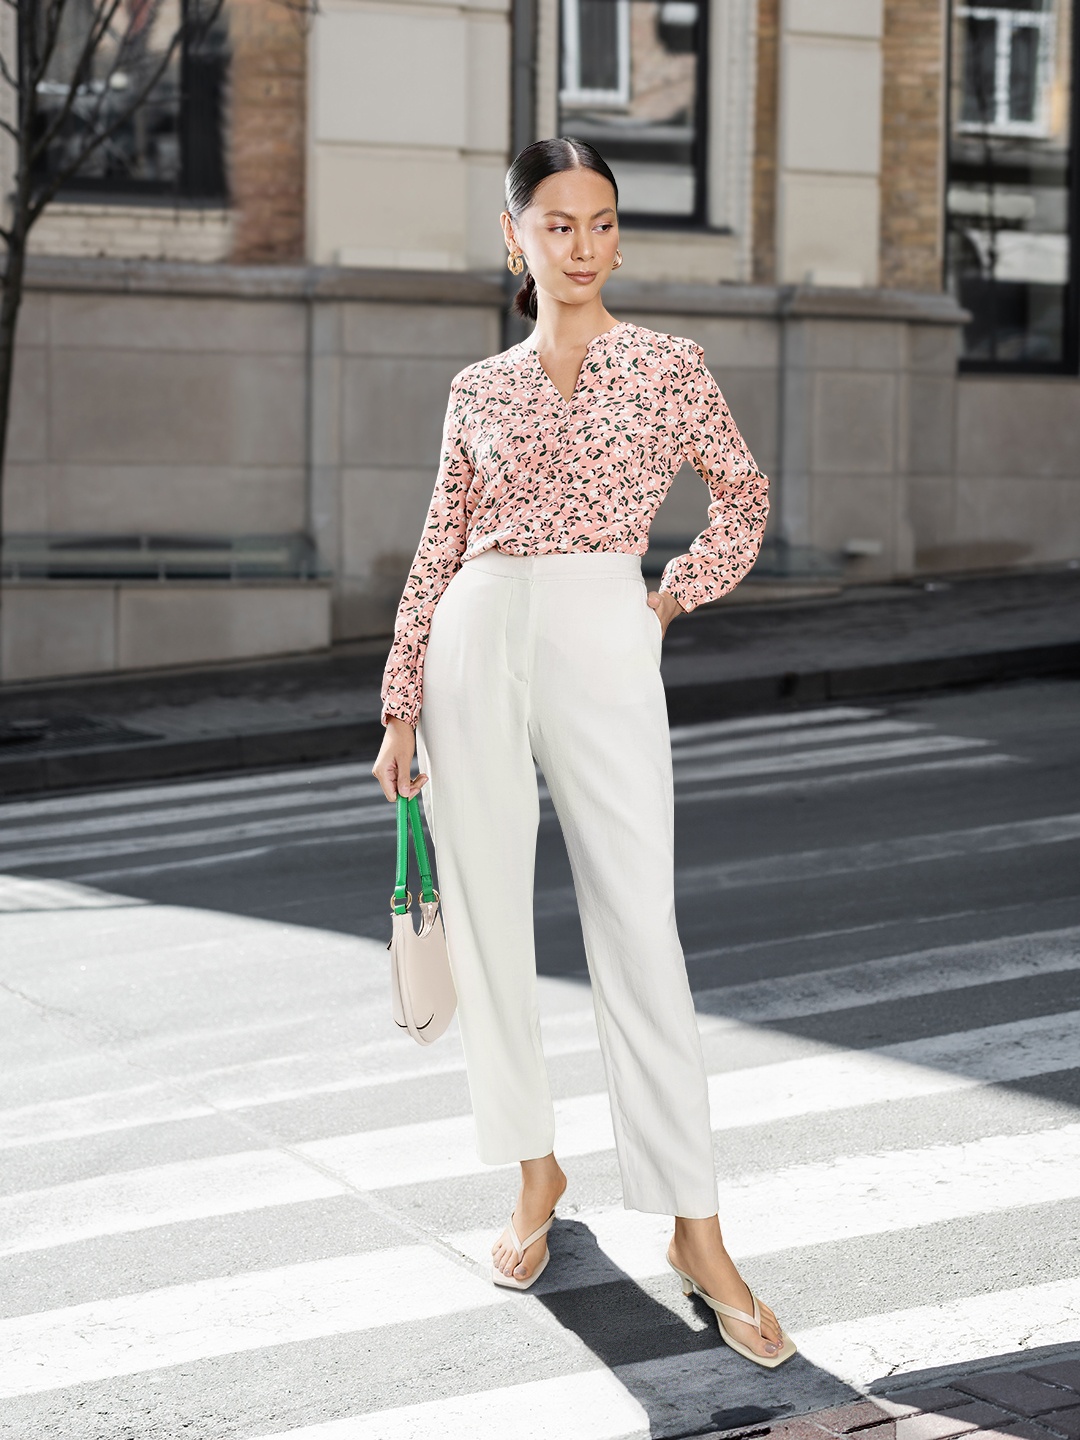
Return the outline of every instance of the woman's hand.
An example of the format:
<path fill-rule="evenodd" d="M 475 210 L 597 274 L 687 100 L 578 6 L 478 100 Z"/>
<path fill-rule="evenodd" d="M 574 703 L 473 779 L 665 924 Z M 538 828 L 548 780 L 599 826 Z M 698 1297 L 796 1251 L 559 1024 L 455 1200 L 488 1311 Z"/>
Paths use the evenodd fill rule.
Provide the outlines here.
<path fill-rule="evenodd" d="M 415 731 L 413 726 L 400 718 L 388 716 L 384 739 L 371 773 L 377 778 L 388 801 L 396 801 L 399 794 L 411 798 L 419 792 L 430 777 L 422 773 L 411 779 L 410 773 L 415 750 Z"/>
<path fill-rule="evenodd" d="M 648 592 L 647 599 L 649 606 L 656 611 L 662 627 L 662 636 L 666 636 L 666 631 L 672 619 L 677 615 L 681 615 L 686 613 L 684 609 L 670 592 L 661 592 Z"/>

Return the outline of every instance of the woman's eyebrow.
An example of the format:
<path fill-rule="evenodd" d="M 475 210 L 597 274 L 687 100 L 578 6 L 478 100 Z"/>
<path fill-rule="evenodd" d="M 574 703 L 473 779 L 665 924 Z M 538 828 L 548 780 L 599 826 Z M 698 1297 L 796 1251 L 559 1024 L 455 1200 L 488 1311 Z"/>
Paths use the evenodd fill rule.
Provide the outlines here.
<path fill-rule="evenodd" d="M 545 213 L 545 217 L 558 217 L 572 220 L 577 218 L 568 212 L 556 210 L 551 210 Z M 595 212 L 591 218 L 595 219 L 602 215 L 614 213 L 613 207 L 606 207 Z"/>

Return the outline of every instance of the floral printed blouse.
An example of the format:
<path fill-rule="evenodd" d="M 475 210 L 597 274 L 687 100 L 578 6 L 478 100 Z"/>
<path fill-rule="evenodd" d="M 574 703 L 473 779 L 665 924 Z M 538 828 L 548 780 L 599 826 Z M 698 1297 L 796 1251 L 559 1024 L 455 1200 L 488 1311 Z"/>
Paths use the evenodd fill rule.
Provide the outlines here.
<path fill-rule="evenodd" d="M 696 342 L 622 322 L 590 341 L 571 399 L 566 401 L 546 372 L 530 339 L 463 369 L 452 381 L 444 429 L 440 465 L 428 514 L 402 595 L 382 683 L 382 724 L 395 715 L 415 726 L 421 710 L 423 664 L 432 616 L 441 594 L 463 563 L 493 546 L 516 555 L 600 551 L 646 553 L 651 523 L 677 471 L 687 459 L 710 487 L 709 523 L 684 553 L 666 563 L 659 587 L 688 611 L 731 590 L 749 572 L 759 549 L 768 511 L 768 481 L 755 464 Z"/>

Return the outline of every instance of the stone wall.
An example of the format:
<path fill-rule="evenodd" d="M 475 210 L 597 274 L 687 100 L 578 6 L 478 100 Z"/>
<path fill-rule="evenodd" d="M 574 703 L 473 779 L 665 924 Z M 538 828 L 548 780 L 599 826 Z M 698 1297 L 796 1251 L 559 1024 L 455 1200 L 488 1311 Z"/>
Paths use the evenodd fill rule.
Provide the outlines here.
<path fill-rule="evenodd" d="M 232 536 L 304 531 L 313 538 L 330 576 L 333 637 L 340 639 L 387 634 L 432 492 L 449 381 L 457 369 L 502 347 L 505 292 L 497 275 L 39 260 L 33 263 L 20 341 L 4 517 L 8 533 Z M 615 278 L 607 296 L 613 313 L 653 328 L 698 338 L 755 458 L 772 480 L 771 537 L 842 563 L 851 578 L 1050 561 L 1080 552 L 1080 381 L 1059 377 L 956 376 L 960 312 L 948 296 L 902 291 L 786 286 L 678 286 Z M 114 618 L 97 651 L 110 665 L 145 664 L 159 645 L 160 663 L 180 663 L 224 637 L 254 655 L 301 635 L 331 634 L 329 613 L 299 581 L 295 597 L 275 593 L 272 630 L 257 633 L 235 587 L 205 587 L 196 605 L 192 584 L 158 587 L 154 601 L 116 589 L 84 607 L 53 585 L 39 603 Z M 653 539 L 681 545 L 705 525 L 709 492 L 688 467 L 676 479 L 654 526 Z M 8 633 L 8 654 L 27 650 Z"/>

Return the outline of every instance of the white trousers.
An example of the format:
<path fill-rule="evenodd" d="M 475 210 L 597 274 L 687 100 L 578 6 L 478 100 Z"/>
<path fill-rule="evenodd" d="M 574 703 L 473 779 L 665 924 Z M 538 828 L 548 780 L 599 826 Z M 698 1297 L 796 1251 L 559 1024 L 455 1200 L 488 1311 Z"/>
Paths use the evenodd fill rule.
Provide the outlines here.
<path fill-rule="evenodd" d="M 541 1042 L 534 947 L 533 892 L 539 805 L 534 758 L 541 768 L 563 830 L 578 901 L 626 1208 L 701 1219 L 718 1209 L 706 1074 L 674 908 L 674 804 L 670 740 L 660 664 L 662 634 L 635 554 L 597 552 L 518 557 L 492 548 L 461 565 L 436 604 L 426 655 L 416 757 L 429 780 L 421 792 L 434 850 L 480 1160 L 498 1165 L 546 1155 L 555 1147 L 554 1114 Z"/>

